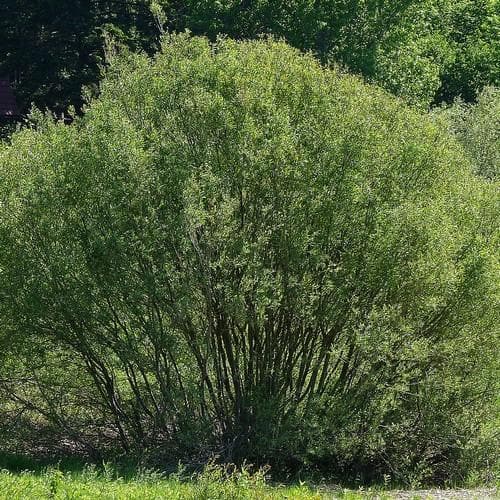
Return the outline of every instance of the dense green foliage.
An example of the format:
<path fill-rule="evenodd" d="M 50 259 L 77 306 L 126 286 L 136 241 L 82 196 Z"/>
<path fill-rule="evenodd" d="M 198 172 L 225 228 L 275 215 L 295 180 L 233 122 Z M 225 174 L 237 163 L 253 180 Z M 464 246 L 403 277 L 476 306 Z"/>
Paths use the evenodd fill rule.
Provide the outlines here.
<path fill-rule="evenodd" d="M 419 106 L 425 106 L 443 99 L 449 101 L 458 96 L 470 101 L 485 84 L 498 84 L 500 72 L 500 3 L 496 0 L 299 0 L 290 1 L 260 0 L 256 2 L 243 2 L 239 0 L 227 0 L 216 2 L 199 2 L 195 0 L 183 2 L 183 8 L 178 10 L 177 3 L 166 2 L 167 19 L 174 19 L 170 27 L 177 30 L 188 28 L 197 34 L 208 34 L 213 38 L 219 33 L 226 33 L 235 38 L 254 37 L 261 33 L 273 34 L 284 37 L 291 44 L 303 50 L 311 50 L 324 61 L 335 61 L 379 84 Z"/>
<path fill-rule="evenodd" d="M 473 167 L 459 144 L 427 117 L 380 90 L 318 64 L 283 43 L 220 41 L 213 47 L 204 38 L 168 37 L 154 60 L 137 54 L 115 59 L 98 98 L 83 117 L 70 128 L 39 115 L 37 128 L 13 134 L 11 146 L 0 146 L 0 314 L 0 391 L 4 447 L 21 431 L 33 430 L 37 446 L 46 446 L 41 429 L 97 456 L 108 447 L 172 458 L 216 451 L 225 459 L 279 463 L 287 467 L 319 466 L 348 476 L 379 477 L 384 473 L 399 481 L 460 479 L 489 465 L 497 444 L 490 434 L 498 382 L 498 301 L 498 237 L 495 220 L 498 210 L 496 184 L 474 177 Z"/>
<path fill-rule="evenodd" d="M 494 87 L 486 87 L 478 97 L 477 103 L 473 105 L 457 100 L 452 106 L 435 109 L 434 114 L 447 120 L 447 126 L 462 144 L 475 165 L 475 171 L 487 179 L 500 180 L 500 91 Z"/>
<path fill-rule="evenodd" d="M 486 85 L 498 85 L 500 72 L 500 3 L 496 0 L 239 0 L 182 1 L 160 0 L 80 0 L 71 2 L 71 8 L 66 0 L 40 0 L 34 4 L 25 0 L 3 0 L 0 4 L 0 73 L 16 78 L 18 95 L 25 111 L 33 101 L 38 106 L 62 112 L 71 104 L 80 109 L 82 85 L 94 88 L 100 79 L 102 66 L 105 62 L 105 40 L 112 37 L 122 44 L 151 52 L 155 50 L 160 32 L 164 30 L 183 32 L 186 28 L 199 35 L 208 35 L 213 41 L 219 33 L 238 39 L 254 38 L 262 34 L 275 34 L 303 51 L 310 50 L 322 60 L 338 63 L 395 93 L 404 97 L 413 104 L 425 107 L 443 100 L 450 102 L 459 95 L 467 101 L 474 100 L 476 93 Z"/>

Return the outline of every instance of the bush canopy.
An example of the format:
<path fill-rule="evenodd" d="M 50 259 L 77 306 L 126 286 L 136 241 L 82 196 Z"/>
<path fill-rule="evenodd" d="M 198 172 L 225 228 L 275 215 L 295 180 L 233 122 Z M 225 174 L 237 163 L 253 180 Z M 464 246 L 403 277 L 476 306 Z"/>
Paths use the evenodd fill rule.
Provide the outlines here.
<path fill-rule="evenodd" d="M 491 417 L 496 386 L 497 308 L 493 307 L 498 279 L 495 184 L 476 178 L 459 144 L 429 118 L 360 79 L 321 67 L 312 57 L 273 40 L 209 43 L 206 39 L 179 35 L 166 37 L 156 58 L 129 54 L 116 57 L 102 85 L 101 95 L 71 127 L 40 116 L 36 129 L 19 131 L 0 150 L 0 293 L 2 357 L 0 387 L 5 422 L 19 411 L 39 429 L 42 422 L 88 451 L 117 445 L 130 452 L 156 451 L 171 459 L 185 454 L 217 452 L 225 458 L 298 465 L 321 465 L 343 473 L 389 474 L 400 480 L 457 477 L 469 466 L 488 459 L 475 451 Z"/>

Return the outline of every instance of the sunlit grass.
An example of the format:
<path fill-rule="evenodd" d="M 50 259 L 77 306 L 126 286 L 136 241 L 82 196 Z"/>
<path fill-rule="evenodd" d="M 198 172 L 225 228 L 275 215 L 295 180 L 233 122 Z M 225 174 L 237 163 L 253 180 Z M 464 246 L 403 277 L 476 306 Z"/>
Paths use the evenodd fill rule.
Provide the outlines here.
<path fill-rule="evenodd" d="M 239 467 L 232 465 L 219 465 L 212 461 L 205 466 L 202 472 L 189 472 L 179 464 L 176 473 L 160 472 L 125 463 L 119 464 L 103 463 L 99 466 L 85 464 L 77 458 L 64 458 L 59 461 L 37 461 L 24 456 L 0 454 L 0 500 L 35 499 L 89 499 L 132 500 L 136 499 L 237 500 L 255 499 L 274 500 L 288 499 L 307 500 L 341 499 L 348 500 L 376 499 L 387 500 L 400 497 L 401 491 L 390 490 L 391 485 L 386 484 L 368 488 L 348 489 L 332 484 L 303 482 L 282 484 L 269 481 L 268 468 L 258 469 L 250 465 Z M 479 500 L 496 497 L 499 483 L 469 485 L 473 489 L 465 490 L 469 498 Z M 405 498 L 425 500 L 433 497 L 438 490 L 405 490 Z"/>
<path fill-rule="evenodd" d="M 5 470 L 0 470 L 0 498 L 19 499 L 105 499 L 122 500 L 139 499 L 143 500 L 154 499 L 191 499 L 195 500 L 212 499 L 228 500 L 251 499 L 277 499 L 320 500 L 331 498 L 342 498 L 348 500 L 375 497 L 375 493 L 365 492 L 356 492 L 345 490 L 317 489 L 301 484 L 295 486 L 273 485 L 266 483 L 264 471 L 250 472 L 245 468 L 228 472 L 227 468 L 208 465 L 201 474 L 181 478 L 179 474 L 166 475 L 149 471 L 136 474 L 133 478 L 120 477 L 112 467 L 99 470 L 94 467 L 85 467 L 81 472 L 64 472 L 55 468 L 48 468 L 39 472 L 25 471 L 16 473 Z M 379 492 L 375 498 L 387 498 Z"/>
<path fill-rule="evenodd" d="M 138 478 L 131 480 L 126 480 L 122 478 L 113 479 L 85 474 L 77 475 L 54 470 L 39 474 L 25 472 L 18 474 L 14 474 L 4 471 L 0 473 L 0 498 L 19 499 L 43 499 L 47 498 L 62 499 L 157 499 L 249 499 L 253 498 L 274 499 L 294 498 L 307 500 L 327 498 L 323 493 L 315 492 L 304 486 L 292 487 L 271 487 L 264 484 L 244 484 L 231 480 L 220 481 L 205 479 L 200 479 L 184 482 L 168 478 Z"/>

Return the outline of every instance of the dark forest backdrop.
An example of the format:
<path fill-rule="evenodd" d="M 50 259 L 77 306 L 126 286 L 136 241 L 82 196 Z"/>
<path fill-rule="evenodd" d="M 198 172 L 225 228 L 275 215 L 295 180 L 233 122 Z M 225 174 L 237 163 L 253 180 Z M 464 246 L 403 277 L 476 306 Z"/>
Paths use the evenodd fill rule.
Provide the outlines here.
<path fill-rule="evenodd" d="M 458 96 L 470 102 L 484 86 L 498 84 L 500 69 L 499 3 L 494 0 L 259 0 L 181 1 L 147 0 L 3 0 L 0 5 L 0 73 L 14 78 L 19 99 L 25 112 L 33 102 L 39 107 L 61 112 L 73 105 L 79 109 L 82 104 L 82 85 L 94 89 L 102 75 L 102 68 L 105 63 L 105 39 L 112 37 L 116 42 L 152 53 L 157 49 L 159 35 L 163 30 L 180 31 L 188 29 L 195 35 L 206 35 L 213 40 L 220 33 L 237 39 L 252 38 L 262 34 L 272 34 L 285 39 L 296 48 L 313 51 L 323 62 L 336 62 L 414 103 L 424 107 L 444 101 L 450 102 Z"/>

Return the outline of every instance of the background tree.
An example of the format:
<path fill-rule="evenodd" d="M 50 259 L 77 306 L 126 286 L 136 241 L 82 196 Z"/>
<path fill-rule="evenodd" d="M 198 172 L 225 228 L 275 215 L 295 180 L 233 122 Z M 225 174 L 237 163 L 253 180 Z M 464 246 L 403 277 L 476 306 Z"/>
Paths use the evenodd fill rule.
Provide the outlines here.
<path fill-rule="evenodd" d="M 469 104 L 457 99 L 452 105 L 436 108 L 435 115 L 446 120 L 448 128 L 462 144 L 474 163 L 476 172 L 488 179 L 498 180 L 500 175 L 500 90 L 495 87 L 486 87 L 478 97 L 476 104 Z"/>
<path fill-rule="evenodd" d="M 24 110 L 28 110 L 33 102 L 40 109 L 48 108 L 57 113 L 66 112 L 71 105 L 80 110 L 82 105 L 82 87 L 96 87 L 101 77 L 101 72 L 104 61 L 104 47 L 107 36 L 134 49 L 142 49 L 152 46 L 153 20 L 146 2 L 123 0 L 77 0 L 70 3 L 63 0 L 39 0 L 35 2 L 23 0 L 6 0 L 0 4 L 0 73 L 9 76 L 15 80 L 18 99 Z"/>
<path fill-rule="evenodd" d="M 105 33 L 131 48 L 153 52 L 157 46 L 158 34 L 164 30 L 183 32 L 187 28 L 195 34 L 208 36 L 212 41 L 221 33 L 237 39 L 254 38 L 262 34 L 275 34 L 303 51 L 312 51 L 321 61 L 337 63 L 417 105 L 424 108 L 442 101 L 451 102 L 458 96 L 470 102 L 485 85 L 498 85 L 500 50 L 498 31 L 499 21 L 499 3 L 495 0 L 394 0 L 390 1 L 370 0 L 261 0 L 250 2 L 243 0 L 200 1 L 81 0 L 69 3 L 59 0 L 40 0 L 34 3 L 23 0 L 5 0 L 0 7 L 0 73 L 16 76 L 18 93 L 26 110 L 33 101 L 36 105 L 61 112 L 71 104 L 80 110 L 82 86 L 96 86 L 102 76 L 100 68 L 104 62 Z"/>

